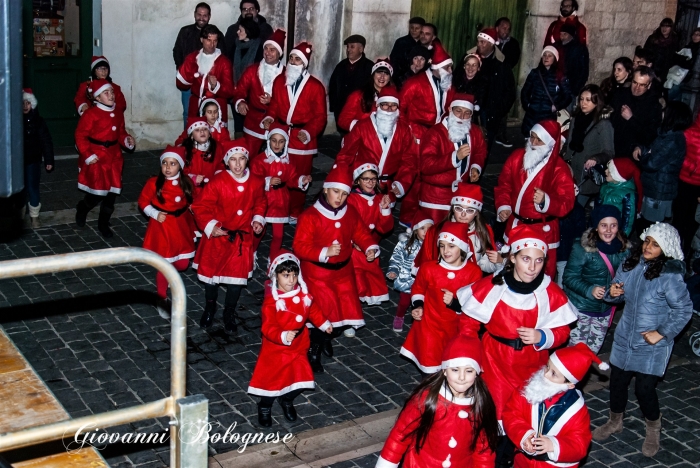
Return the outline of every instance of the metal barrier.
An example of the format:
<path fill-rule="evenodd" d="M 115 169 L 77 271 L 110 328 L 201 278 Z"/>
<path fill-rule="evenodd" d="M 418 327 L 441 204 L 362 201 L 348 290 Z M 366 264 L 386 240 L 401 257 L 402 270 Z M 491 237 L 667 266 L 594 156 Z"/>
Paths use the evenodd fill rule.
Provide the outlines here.
<path fill-rule="evenodd" d="M 132 407 L 49 424 L 0 435 L 0 452 L 73 436 L 84 426 L 105 428 L 138 421 L 166 416 L 170 418 L 170 466 L 177 468 L 204 468 L 207 464 L 207 442 L 184 444 L 181 439 L 181 430 L 195 431 L 208 425 L 208 402 L 202 395 L 185 397 L 186 372 L 186 296 L 184 284 L 177 270 L 159 255 L 145 249 L 127 247 L 15 260 L 0 262 L 0 279 L 21 277 L 31 275 L 44 274 L 129 263 L 142 263 L 154 267 L 164 275 L 170 284 L 172 297 L 171 338 L 171 387 L 170 396 L 160 400 Z"/>

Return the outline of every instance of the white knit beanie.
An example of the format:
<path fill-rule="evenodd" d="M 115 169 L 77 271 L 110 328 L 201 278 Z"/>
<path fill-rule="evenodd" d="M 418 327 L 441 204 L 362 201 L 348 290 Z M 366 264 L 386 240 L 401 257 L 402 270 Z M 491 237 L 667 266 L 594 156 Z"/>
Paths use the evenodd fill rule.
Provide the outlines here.
<path fill-rule="evenodd" d="M 657 222 L 644 231 L 640 236 L 641 240 L 643 241 L 648 237 L 652 237 L 659 245 L 666 256 L 682 261 L 684 260 L 684 255 L 681 248 L 680 236 L 675 228 L 669 224 Z"/>

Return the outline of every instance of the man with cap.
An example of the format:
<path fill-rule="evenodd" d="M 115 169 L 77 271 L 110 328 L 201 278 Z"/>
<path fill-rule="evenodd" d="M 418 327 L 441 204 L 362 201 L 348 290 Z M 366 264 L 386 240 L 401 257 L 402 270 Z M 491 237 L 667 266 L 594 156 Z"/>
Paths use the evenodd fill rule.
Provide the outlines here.
<path fill-rule="evenodd" d="M 516 87 L 513 72 L 507 63 L 504 55 L 497 46 L 499 39 L 498 33 L 495 28 L 484 28 L 477 36 L 477 46 L 467 51 L 467 54 L 477 54 L 481 60 L 480 73 L 488 84 L 485 101 L 480 104 L 481 121 L 485 128 L 489 151 L 496 138 L 501 122 L 507 115 L 516 99 Z"/>
<path fill-rule="evenodd" d="M 228 122 L 227 100 L 232 97 L 235 89 L 233 82 L 232 64 L 222 53 L 217 46 L 219 29 L 212 25 L 207 25 L 200 31 L 201 50 L 190 53 L 178 70 L 176 78 L 176 84 L 179 90 L 191 90 L 188 112 L 188 116 L 197 117 L 200 102 L 208 98 L 216 98 L 222 113 L 221 117 L 224 122 Z"/>
<path fill-rule="evenodd" d="M 559 218 L 564 216 L 572 210 L 575 202 L 575 184 L 568 166 L 559 155 L 560 150 L 561 132 L 559 124 L 553 120 L 544 120 L 532 128 L 530 138 L 524 149 L 516 149 L 507 160 L 499 176 L 498 183 L 494 190 L 495 203 L 499 221 L 507 222 L 504 238 L 507 242 L 511 230 L 521 224 L 531 225 L 534 229 L 541 230 L 548 247 L 548 258 L 545 272 L 553 278 L 556 274 L 556 250 L 559 245 Z"/>
<path fill-rule="evenodd" d="M 432 54 L 427 48 L 419 44 L 414 47 L 408 54 L 410 64 L 407 70 L 401 75 L 396 74 L 395 82 L 398 88 L 401 89 L 406 81 L 410 78 L 424 72 L 429 66 L 429 64 Z"/>
<path fill-rule="evenodd" d="M 308 72 L 309 61 L 312 53 L 312 44 L 303 41 L 290 51 L 288 63 L 284 73 L 275 78 L 272 89 L 272 97 L 265 116 L 259 124 L 261 128 L 268 129 L 274 121 L 287 126 L 289 138 L 288 151 L 290 162 L 295 168 L 298 174 L 311 174 L 313 156 L 318 152 L 317 138 L 322 134 L 327 122 L 326 99 L 326 90 L 322 83 Z M 296 189 L 291 192 L 290 203 L 290 224 L 294 223 L 301 212 L 305 201 L 305 193 Z"/>
<path fill-rule="evenodd" d="M 586 457 L 591 440 L 590 417 L 582 393 L 574 387 L 586 376 L 592 363 L 596 363 L 601 370 L 608 370 L 610 365 L 602 362 L 583 342 L 573 346 L 561 349 L 553 353 L 545 367 L 536 371 L 523 386 L 514 392 L 507 402 L 503 415 L 503 425 L 506 433 L 510 439 L 519 449 L 514 461 L 514 468 L 560 466 L 577 467 L 582 459 Z"/>
<path fill-rule="evenodd" d="M 78 113 L 81 117 L 87 109 L 93 105 L 91 93 L 87 91 L 94 79 L 106 80 L 111 83 L 115 96 L 116 108 L 123 112 L 127 109 L 127 104 L 123 93 L 120 87 L 113 82 L 110 76 L 110 67 L 109 62 L 105 56 L 93 56 L 91 63 L 91 77 L 80 85 L 74 99 L 74 101 Z"/>
<path fill-rule="evenodd" d="M 389 56 L 395 70 L 396 76 L 402 76 L 408 71 L 411 61 L 410 53 L 414 47 L 420 44 L 419 41 L 422 27 L 425 23 L 425 19 L 421 17 L 414 17 L 409 20 L 408 34 L 397 39 L 394 44 Z"/>
<path fill-rule="evenodd" d="M 579 20 L 577 14 L 579 6 L 577 0 L 562 0 L 560 4 L 560 14 L 559 18 L 551 23 L 546 34 L 543 46 L 551 45 L 560 40 L 560 32 L 563 25 L 566 24 L 572 25 L 575 29 L 575 35 L 578 37 L 580 44 L 587 45 L 587 28 Z"/>
<path fill-rule="evenodd" d="M 370 80 L 366 81 L 363 87 L 352 92 L 349 96 L 336 122 L 338 128 L 342 131 L 351 131 L 355 124 L 361 119 L 369 116 L 372 112 L 376 110 L 376 101 L 382 89 L 388 86 L 392 86 L 391 79 L 393 75 L 393 69 L 392 65 L 387 58 L 378 58 L 371 70 Z"/>
<path fill-rule="evenodd" d="M 569 80 L 571 91 L 573 96 L 578 96 L 582 89 L 588 81 L 589 73 L 589 52 L 586 44 L 581 44 L 576 34 L 576 30 L 575 26 L 569 23 L 564 23 L 560 29 L 560 41 L 557 41 L 556 46 L 560 56 L 559 63 L 564 65 L 564 69 L 566 76 Z"/>
<path fill-rule="evenodd" d="M 285 68 L 282 62 L 286 33 L 278 28 L 264 43 L 263 50 L 263 60 L 247 68 L 239 80 L 234 93 L 234 103 L 233 108 L 241 115 L 245 116 L 243 127 L 244 136 L 247 145 L 253 155 L 257 155 L 266 138 L 264 130 L 260 128 L 260 122 L 266 113 L 272 97 L 273 83 L 278 76 L 284 73 Z"/>
<path fill-rule="evenodd" d="M 364 51 L 366 44 L 366 40 L 362 35 L 354 34 L 345 39 L 344 44 L 346 48 L 346 58 L 337 64 L 330 78 L 328 91 L 330 111 L 334 113 L 336 125 L 338 125 L 340 114 L 350 95 L 353 91 L 361 89 L 366 83 L 371 74 L 374 66 L 374 62 L 365 56 Z"/>
<path fill-rule="evenodd" d="M 486 153 L 486 143 L 480 127 L 471 123 L 471 117 L 474 110 L 474 97 L 468 94 L 456 93 L 450 104 L 450 113 L 442 121 L 431 128 L 424 136 L 421 146 L 420 168 L 421 180 L 420 206 L 433 213 L 433 220 L 437 223 L 449 213 L 454 188 L 461 182 L 477 183 L 485 165 Z"/>

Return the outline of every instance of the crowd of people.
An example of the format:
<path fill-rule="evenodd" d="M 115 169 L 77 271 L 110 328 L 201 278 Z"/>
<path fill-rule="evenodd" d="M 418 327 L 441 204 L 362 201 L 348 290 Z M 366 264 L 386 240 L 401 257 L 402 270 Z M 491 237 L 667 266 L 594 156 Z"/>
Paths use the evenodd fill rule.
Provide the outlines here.
<path fill-rule="evenodd" d="M 314 374 L 323 372 L 322 355 L 333 357 L 333 339 L 354 337 L 365 324 L 362 306 L 389 301 L 388 279 L 399 294 L 392 330 L 404 331 L 408 310 L 413 321 L 399 353 L 414 363 L 424 379 L 408 399 L 382 451 L 377 467 L 414 466 L 510 466 L 534 466 L 544 462 L 573 467 L 586 456 L 591 438 L 601 441 L 621 430 L 631 377 L 647 427 L 642 453 L 652 457 L 660 448 L 661 412 L 655 388 L 668 363 L 674 340 L 690 319 L 694 308 L 684 282 L 696 228 L 695 212 L 700 202 L 700 128 L 687 105 L 675 99 L 680 82 L 664 87 L 661 81 L 694 58 L 700 34 L 694 34 L 688 54 L 677 54 L 678 41 L 667 18 L 634 57 L 614 60 L 611 76 L 599 85 L 590 83 L 586 28 L 576 16 L 577 0 L 562 0 L 559 17 L 547 31 L 539 65 L 530 72 L 520 93 L 525 147 L 515 149 L 502 167 L 493 194 L 497 216 L 490 220 L 483 215 L 484 195 L 479 184 L 493 144 L 512 147 L 505 133 L 507 116 L 517 98 L 513 69 L 520 60 L 520 45 L 510 35 L 511 20 L 501 17 L 478 34 L 476 45 L 455 63 L 439 39 L 438 27 L 418 17 L 409 19 L 408 34 L 396 40 L 390 56 L 372 61 L 365 56 L 366 39 L 354 33 L 344 41 L 347 57 L 336 66 L 328 87 L 308 72 L 314 46 L 302 41 L 285 54 L 286 32 L 272 28 L 261 14 L 257 0 L 240 3 L 241 18 L 224 33 L 209 23 L 210 7 L 204 2 L 195 7 L 195 23 L 181 29 L 174 50 L 177 89 L 181 90 L 186 129 L 160 156 L 160 173 L 146 182 L 137 205 L 149 219 L 143 246 L 159 254 L 183 272 L 192 263 L 206 294 L 199 326 L 209 330 L 215 319 L 220 284 L 226 286 L 222 323 L 227 333 L 237 333 L 237 300 L 259 263 L 269 276 L 262 308 L 262 348 L 247 392 L 259 397 L 258 422 L 271 427 L 273 402 L 277 398 L 287 420 L 297 420 L 293 400 L 305 389 L 314 389 Z M 111 79 L 108 59 L 94 57 L 91 78 L 78 89 L 74 103 L 81 116 L 75 135 L 79 158 L 78 188 L 87 193 L 76 209 L 76 224 L 85 226 L 88 211 L 100 205 L 97 228 L 106 239 L 113 236 L 109 221 L 121 189 L 122 149 L 134 150 L 136 142 L 124 127 L 125 96 Z M 610 361 L 610 419 L 592 433 L 582 393 L 575 388 L 593 362 L 607 368 L 597 357 L 619 304 L 625 302 L 625 311 L 615 330 Z M 319 139 L 327 123 L 326 94 L 344 143 L 312 207 L 304 207 Z M 31 139 L 28 179 L 37 181 L 45 123 L 32 113 L 37 99 L 25 89 L 26 136 Z M 395 229 L 392 211 L 398 202 L 402 229 L 385 273 L 379 265 L 379 242 Z M 158 273 L 159 312 L 168 319 L 167 280 Z M 282 247 L 285 224 L 297 225 L 290 251 Z M 272 238 L 267 262 L 257 253 L 260 242 L 269 230 Z M 30 216 L 38 215 L 38 192 L 29 191 Z M 242 137 L 228 129 L 229 106 Z M 42 161 L 50 171 L 53 155 L 45 148 Z"/>

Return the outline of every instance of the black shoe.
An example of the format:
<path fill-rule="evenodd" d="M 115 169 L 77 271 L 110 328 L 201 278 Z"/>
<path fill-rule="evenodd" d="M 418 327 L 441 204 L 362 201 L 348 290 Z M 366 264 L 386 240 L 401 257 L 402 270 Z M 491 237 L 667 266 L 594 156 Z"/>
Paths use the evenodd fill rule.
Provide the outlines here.
<path fill-rule="evenodd" d="M 98 220 L 98 229 L 104 238 L 112 238 L 114 234 L 110 227 L 109 221 L 113 212 L 114 212 L 114 207 L 106 208 L 103 204 L 100 209 Z"/>
<path fill-rule="evenodd" d="M 216 313 L 216 301 L 207 301 L 202 315 L 200 321 L 200 328 L 209 328 L 212 326 L 214 317 Z"/>
<path fill-rule="evenodd" d="M 271 407 L 263 407 L 258 404 L 258 421 L 260 426 L 265 427 L 271 427 L 272 425 L 271 411 Z"/>
<path fill-rule="evenodd" d="M 165 298 L 163 299 L 159 299 L 156 305 L 156 307 L 160 316 L 165 319 L 170 320 L 171 316 L 171 312 L 172 306 L 170 299 Z"/>
<path fill-rule="evenodd" d="M 224 307 L 224 317 L 223 315 L 224 322 L 224 328 L 226 333 L 231 334 L 236 333 L 237 331 L 236 318 L 235 307 Z"/>
<path fill-rule="evenodd" d="M 282 398 L 278 398 L 279 403 L 283 411 L 284 416 L 288 421 L 293 422 L 297 420 L 297 414 L 296 410 L 293 405 L 293 400 L 286 400 Z"/>
<path fill-rule="evenodd" d="M 322 346 L 322 353 L 328 357 L 332 358 L 334 354 L 333 348 L 332 345 L 332 340 L 330 339 L 325 339 Z"/>
<path fill-rule="evenodd" d="M 86 223 L 87 216 L 90 209 L 84 200 L 81 200 L 76 207 L 76 213 L 75 218 L 76 224 L 80 227 L 84 227 Z"/>
<path fill-rule="evenodd" d="M 308 357 L 313 373 L 325 373 L 321 363 L 321 344 L 317 343 L 311 343 L 308 353 Z"/>

